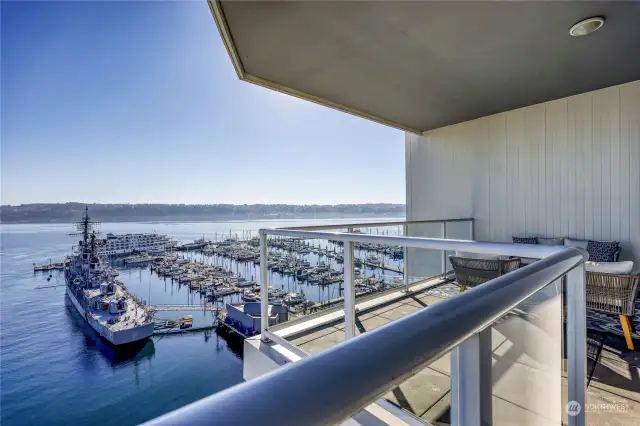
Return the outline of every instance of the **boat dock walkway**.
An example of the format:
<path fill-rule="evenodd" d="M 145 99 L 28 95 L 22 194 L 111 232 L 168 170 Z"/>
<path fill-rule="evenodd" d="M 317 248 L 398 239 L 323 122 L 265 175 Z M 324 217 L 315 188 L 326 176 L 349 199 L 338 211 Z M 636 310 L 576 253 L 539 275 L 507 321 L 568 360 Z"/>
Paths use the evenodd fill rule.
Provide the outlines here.
<path fill-rule="evenodd" d="M 400 268 L 396 268 L 392 266 L 381 264 L 376 264 L 364 261 L 363 260 L 363 264 L 369 267 L 382 269 L 402 274 L 403 272 Z"/>
<path fill-rule="evenodd" d="M 153 334 L 157 336 L 187 333 L 204 331 L 216 329 L 218 326 L 217 322 L 216 324 L 200 326 L 198 327 L 194 327 L 179 329 L 181 328 L 176 328 L 161 330 L 154 330 Z"/>
<path fill-rule="evenodd" d="M 215 305 L 173 305 L 165 304 L 167 305 L 160 304 L 158 305 L 150 305 L 149 308 L 158 311 L 215 311 L 221 309 Z"/>

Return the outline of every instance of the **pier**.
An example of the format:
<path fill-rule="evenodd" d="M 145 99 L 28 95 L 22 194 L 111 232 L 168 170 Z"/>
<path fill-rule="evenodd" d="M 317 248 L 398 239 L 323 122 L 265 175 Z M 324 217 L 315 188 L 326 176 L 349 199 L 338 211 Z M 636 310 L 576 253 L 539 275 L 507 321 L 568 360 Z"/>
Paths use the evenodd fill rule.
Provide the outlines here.
<path fill-rule="evenodd" d="M 187 333 L 204 331 L 216 329 L 218 326 L 217 322 L 216 324 L 201 326 L 197 327 L 183 328 L 162 329 L 154 330 L 153 335 L 156 336 L 162 336 L 167 335 Z"/>
<path fill-rule="evenodd" d="M 364 261 L 363 264 L 366 266 L 373 268 L 377 268 L 402 274 L 403 274 L 403 270 L 399 268 L 395 268 L 395 267 L 383 264 L 376 264 Z"/>
<path fill-rule="evenodd" d="M 34 272 L 44 272 L 64 269 L 64 268 L 68 261 L 52 262 L 50 258 L 49 263 L 50 264 L 36 265 L 34 262 L 33 265 Z"/>

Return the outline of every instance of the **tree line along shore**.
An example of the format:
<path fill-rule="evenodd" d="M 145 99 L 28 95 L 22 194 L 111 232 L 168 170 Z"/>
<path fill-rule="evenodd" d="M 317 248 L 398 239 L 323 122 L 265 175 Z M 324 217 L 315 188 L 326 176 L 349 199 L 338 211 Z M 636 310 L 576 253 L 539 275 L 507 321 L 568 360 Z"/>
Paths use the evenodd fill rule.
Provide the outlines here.
<path fill-rule="evenodd" d="M 241 205 L 227 204 L 194 205 L 182 204 L 104 204 L 63 203 L 59 204 L 38 204 L 2 205 L 0 212 L 0 223 L 65 223 L 77 221 L 84 212 L 84 208 L 88 205 L 93 219 L 106 222 L 141 221 L 193 221 L 238 220 L 316 218 L 365 217 L 399 217 L 405 215 L 405 205 L 380 203 L 374 204 L 301 205 L 279 204 L 245 204 Z"/>

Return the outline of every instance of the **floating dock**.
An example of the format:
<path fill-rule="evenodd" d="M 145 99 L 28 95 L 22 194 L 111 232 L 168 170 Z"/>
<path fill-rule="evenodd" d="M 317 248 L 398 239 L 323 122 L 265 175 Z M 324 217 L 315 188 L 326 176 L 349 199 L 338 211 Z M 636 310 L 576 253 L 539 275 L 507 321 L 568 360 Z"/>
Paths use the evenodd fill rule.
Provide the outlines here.
<path fill-rule="evenodd" d="M 33 263 L 34 272 L 44 271 L 63 270 L 66 264 L 64 261 L 60 262 L 51 262 L 51 259 L 49 263 L 50 264 L 41 265 L 37 265 Z"/>
<path fill-rule="evenodd" d="M 156 311 L 216 311 L 220 309 L 213 305 L 150 305 L 149 308 Z"/>

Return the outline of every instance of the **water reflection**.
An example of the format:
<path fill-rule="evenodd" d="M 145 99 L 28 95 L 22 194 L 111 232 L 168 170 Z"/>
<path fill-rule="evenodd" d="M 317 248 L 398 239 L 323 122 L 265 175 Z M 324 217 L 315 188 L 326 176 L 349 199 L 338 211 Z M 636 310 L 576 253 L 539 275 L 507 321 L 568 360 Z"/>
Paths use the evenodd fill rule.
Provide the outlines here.
<path fill-rule="evenodd" d="M 201 335 L 205 343 L 209 343 L 215 340 L 216 348 L 216 352 L 224 352 L 228 349 L 236 358 L 241 359 L 243 358 L 243 352 L 244 338 L 234 332 L 230 332 L 226 327 L 222 327 L 218 328 L 213 328 L 200 331 L 191 332 L 189 331 L 157 334 L 153 338 L 157 342 L 166 339 L 171 339 L 184 337 L 186 335 Z"/>
<path fill-rule="evenodd" d="M 243 357 L 243 352 L 244 340 L 241 336 L 236 333 L 229 331 L 229 329 L 225 327 L 220 327 L 213 331 L 215 335 L 216 343 L 216 350 L 220 352 L 224 351 L 225 347 L 231 351 L 234 355 L 240 359 L 244 358 Z M 207 341 L 207 337 L 205 337 L 205 341 Z"/>

